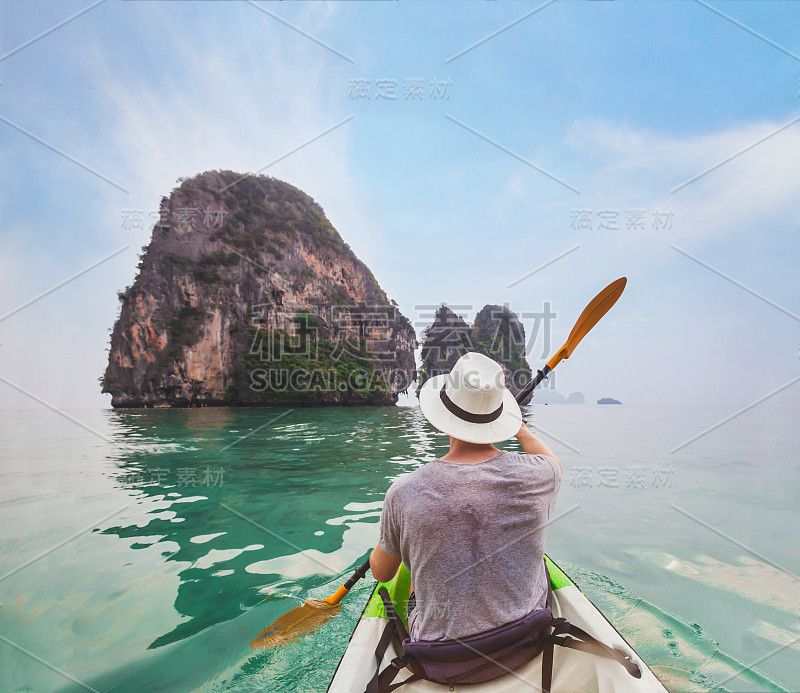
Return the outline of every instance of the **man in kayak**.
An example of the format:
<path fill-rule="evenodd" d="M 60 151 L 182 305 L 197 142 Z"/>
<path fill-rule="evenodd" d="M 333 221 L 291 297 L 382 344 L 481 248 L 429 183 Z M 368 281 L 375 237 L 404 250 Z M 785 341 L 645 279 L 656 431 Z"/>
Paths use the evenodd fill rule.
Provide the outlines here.
<path fill-rule="evenodd" d="M 369 560 L 375 580 L 386 582 L 395 575 L 402 561 L 409 568 L 414 589 L 408 613 L 411 640 L 451 640 L 483 632 L 518 619 L 546 604 L 547 576 L 543 560 L 545 532 L 561 482 L 561 464 L 552 451 L 525 426 L 515 399 L 505 386 L 502 366 L 486 356 L 471 351 L 460 358 L 450 373 L 430 378 L 420 391 L 420 407 L 428 422 L 451 438 L 449 452 L 395 481 L 387 492 L 381 516 L 380 539 Z M 493 445 L 514 436 L 526 454 L 503 451 Z"/>

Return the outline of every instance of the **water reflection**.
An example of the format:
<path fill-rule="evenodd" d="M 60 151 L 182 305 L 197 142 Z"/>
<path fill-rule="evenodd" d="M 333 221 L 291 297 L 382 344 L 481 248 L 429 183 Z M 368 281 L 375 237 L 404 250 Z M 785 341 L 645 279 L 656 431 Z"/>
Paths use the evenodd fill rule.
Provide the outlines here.
<path fill-rule="evenodd" d="M 157 636 L 150 644 L 150 650 L 184 639 L 218 623 L 232 619 L 263 601 L 266 593 L 303 595 L 343 573 L 360 561 L 375 541 L 383 495 L 394 478 L 431 458 L 436 438 L 415 408 L 360 409 L 296 409 L 261 430 L 255 430 L 286 409 L 209 409 L 121 411 L 109 412 L 109 423 L 122 445 L 113 472 L 118 484 L 132 494 L 140 510 L 133 521 L 106 528 L 103 533 L 136 540 L 131 548 L 160 552 L 164 562 L 180 564 L 174 608 L 184 619 L 172 630 Z"/>

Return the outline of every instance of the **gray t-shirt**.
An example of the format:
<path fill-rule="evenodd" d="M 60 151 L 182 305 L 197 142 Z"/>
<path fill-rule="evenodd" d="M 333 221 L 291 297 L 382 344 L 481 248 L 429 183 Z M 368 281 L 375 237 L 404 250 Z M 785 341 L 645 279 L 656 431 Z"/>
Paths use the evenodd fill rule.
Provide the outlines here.
<path fill-rule="evenodd" d="M 545 531 L 544 526 L 549 520 L 561 482 L 561 471 L 554 459 L 544 455 L 530 455 L 501 451 L 490 459 L 471 464 L 436 459 L 394 482 L 387 492 L 382 512 L 379 545 L 390 554 L 400 554 L 411 573 L 416 602 L 409 619 L 410 636 L 415 640 L 453 639 L 481 632 L 515 620 L 546 603 L 546 586 L 543 560 Z"/>

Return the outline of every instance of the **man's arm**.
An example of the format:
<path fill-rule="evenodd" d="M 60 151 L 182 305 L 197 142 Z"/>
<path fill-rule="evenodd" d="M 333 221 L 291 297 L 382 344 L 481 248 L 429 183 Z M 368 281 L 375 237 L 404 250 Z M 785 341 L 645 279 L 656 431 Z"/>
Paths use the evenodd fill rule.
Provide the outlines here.
<path fill-rule="evenodd" d="M 531 432 L 523 422 L 515 437 L 521 445 L 527 454 L 541 454 L 546 455 L 554 460 L 558 465 L 561 470 L 562 468 L 561 464 L 556 456 L 548 446 Z"/>
<path fill-rule="evenodd" d="M 371 552 L 370 559 L 370 565 L 372 574 L 375 580 L 379 582 L 387 582 L 395 576 L 400 566 L 402 559 L 400 555 L 390 554 L 385 551 L 379 545 Z"/>

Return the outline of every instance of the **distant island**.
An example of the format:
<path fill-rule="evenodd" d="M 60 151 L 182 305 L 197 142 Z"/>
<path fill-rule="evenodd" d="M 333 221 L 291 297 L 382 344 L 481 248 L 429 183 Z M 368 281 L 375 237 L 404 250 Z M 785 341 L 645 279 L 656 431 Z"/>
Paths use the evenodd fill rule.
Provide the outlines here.
<path fill-rule="evenodd" d="M 585 403 L 585 396 L 580 392 L 572 392 L 566 397 L 558 391 L 550 388 L 546 386 L 547 380 L 540 387 L 535 390 L 531 403 L 535 404 L 556 405 L 581 405 Z"/>
<path fill-rule="evenodd" d="M 479 352 L 497 361 L 504 369 L 506 387 L 515 395 L 530 381 L 533 371 L 525 356 L 526 337 L 524 327 L 516 314 L 506 306 L 487 304 L 477 314 L 471 326 L 451 309 L 445 305 L 440 306 L 437 310 L 432 324 L 424 331 L 421 353 L 422 363 L 418 373 L 417 393 L 427 379 L 449 372 L 460 357 L 470 351 Z M 547 380 L 523 402 L 545 405 L 556 404 L 580 405 L 585 403 L 585 396 L 580 392 L 573 392 L 567 397 L 547 386 Z"/>
<path fill-rule="evenodd" d="M 507 307 L 488 304 L 479 311 L 471 327 L 458 315 L 445 305 L 440 306 L 436 312 L 433 323 L 425 329 L 421 352 L 422 365 L 418 373 L 417 392 L 428 379 L 449 372 L 461 356 L 468 352 L 478 352 L 496 360 L 504 369 L 506 386 L 515 396 L 532 377 L 532 370 L 525 356 L 525 330 L 517 315 Z"/>
<path fill-rule="evenodd" d="M 101 381 L 102 392 L 111 394 L 112 407 L 291 406 L 322 405 L 393 405 L 416 378 L 414 351 L 418 343 L 412 324 L 386 295 L 367 266 L 358 259 L 327 218 L 321 206 L 299 189 L 275 178 L 226 171 L 208 171 L 180 181 L 170 195 L 162 198 L 149 245 L 144 247 L 134 283 L 119 293 L 121 307 L 111 337 L 108 365 Z"/>
<path fill-rule="evenodd" d="M 597 404 L 614 404 L 618 405 L 623 404 L 618 400 L 617 400 L 613 398 L 606 397 L 608 398 L 604 398 L 597 400 Z"/>

